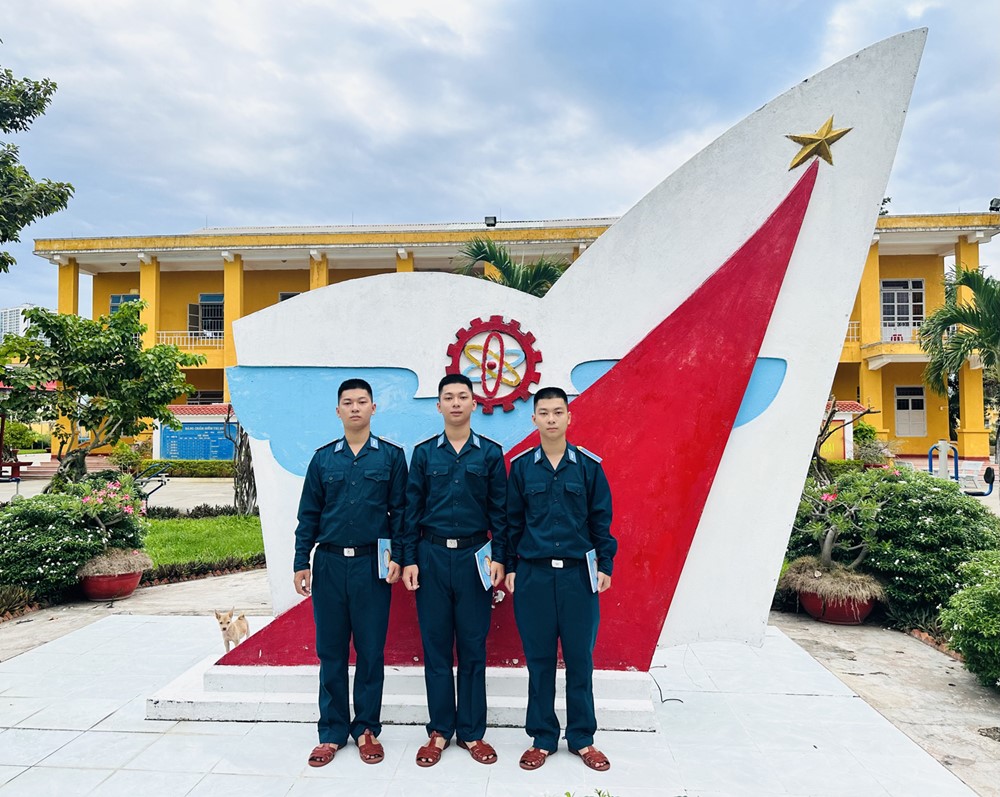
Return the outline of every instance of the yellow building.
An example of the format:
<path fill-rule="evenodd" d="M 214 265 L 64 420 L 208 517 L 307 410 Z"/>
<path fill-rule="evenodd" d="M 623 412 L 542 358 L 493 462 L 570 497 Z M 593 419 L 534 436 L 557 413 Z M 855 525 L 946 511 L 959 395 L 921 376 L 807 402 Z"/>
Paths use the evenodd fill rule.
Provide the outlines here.
<path fill-rule="evenodd" d="M 473 236 L 490 237 L 508 246 L 515 258 L 529 261 L 541 255 L 572 261 L 615 220 L 608 218 L 531 222 L 498 222 L 488 217 L 484 223 L 410 225 L 207 229 L 184 235 L 100 238 L 36 239 L 34 252 L 58 266 L 58 311 L 78 314 L 80 275 L 93 276 L 93 318 L 115 310 L 121 303 L 144 298 L 145 344 L 170 343 L 208 358 L 204 366 L 188 370 L 187 379 L 196 389 L 188 403 L 214 403 L 228 399 L 223 369 L 236 363 L 230 323 L 239 318 L 302 292 L 353 278 L 396 271 L 453 271 L 458 265 L 460 247 Z M 960 214 L 943 216 L 887 216 L 879 219 L 832 389 L 839 400 L 855 400 L 882 411 L 872 419 L 882 437 L 897 440 L 900 453 L 919 454 L 947 434 L 947 401 L 923 386 L 920 377 L 926 359 L 915 340 L 922 318 L 942 302 L 946 257 L 952 255 L 966 267 L 979 267 L 978 248 L 1000 231 L 1000 216 Z M 963 457 L 988 457 L 988 434 L 983 421 L 982 372 L 971 362 L 960 373 L 962 412 L 958 444 Z"/>

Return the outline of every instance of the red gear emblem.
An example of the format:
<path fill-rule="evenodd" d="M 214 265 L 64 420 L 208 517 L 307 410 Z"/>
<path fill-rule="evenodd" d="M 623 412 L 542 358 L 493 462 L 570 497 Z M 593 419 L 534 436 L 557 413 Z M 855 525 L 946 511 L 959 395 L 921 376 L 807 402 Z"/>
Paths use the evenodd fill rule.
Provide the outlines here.
<path fill-rule="evenodd" d="M 478 318 L 472 320 L 468 328 L 459 330 L 456 334 L 457 340 L 446 349 L 451 362 L 446 369 L 447 374 L 464 374 L 473 381 L 474 395 L 484 414 L 492 414 L 494 407 L 501 406 L 505 412 L 513 410 L 516 399 L 526 400 L 530 395 L 530 384 L 540 381 L 536 366 L 542 359 L 541 352 L 534 348 L 535 338 L 532 333 L 522 331 L 517 320 L 504 321 L 503 316 L 495 315 L 485 321 Z"/>

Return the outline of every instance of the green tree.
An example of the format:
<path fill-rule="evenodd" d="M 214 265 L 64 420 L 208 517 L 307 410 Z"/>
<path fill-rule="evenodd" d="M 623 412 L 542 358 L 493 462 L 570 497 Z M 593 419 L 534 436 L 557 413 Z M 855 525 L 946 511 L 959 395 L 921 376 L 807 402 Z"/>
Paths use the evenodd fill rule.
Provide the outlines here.
<path fill-rule="evenodd" d="M 464 260 L 458 271 L 462 274 L 476 276 L 540 297 L 545 295 L 552 286 L 562 275 L 569 264 L 563 260 L 555 261 L 542 257 L 530 263 L 515 263 L 508 249 L 504 246 L 489 239 L 476 237 L 470 240 L 462 248 L 460 252 Z M 487 264 L 492 268 L 485 268 L 482 274 L 477 275 L 474 270 L 479 262 Z"/>
<path fill-rule="evenodd" d="M 14 417 L 58 421 L 52 434 L 59 440 L 58 457 L 61 463 L 55 479 L 80 480 L 86 473 L 85 455 L 100 446 L 116 444 L 120 438 L 134 436 L 150 428 L 152 421 L 175 428 L 179 425 L 168 404 L 194 388 L 187 384 L 182 368 L 205 363 L 204 356 L 184 353 L 175 346 L 161 344 L 143 350 L 140 338 L 146 327 L 138 320 L 143 301 L 126 303 L 114 313 L 94 321 L 74 315 L 59 314 L 43 308 L 30 308 L 24 314 L 31 324 L 23 336 L 8 336 L 0 346 L 0 362 L 11 363 L 3 367 L 2 381 L 12 390 L 4 408 Z M 54 390 L 44 389 L 51 382 L 57 383 Z"/>
<path fill-rule="evenodd" d="M 929 315 L 920 327 L 920 345 L 930 358 L 923 375 L 924 382 L 941 395 L 948 395 L 949 375 L 956 374 L 970 357 L 979 356 L 985 373 L 995 380 L 1000 376 L 1000 281 L 985 274 L 983 270 L 965 269 L 959 265 L 946 279 L 945 303 Z M 963 301 L 960 288 L 966 288 L 971 294 L 971 301 Z"/>
<path fill-rule="evenodd" d="M 47 180 L 35 181 L 19 160 L 19 150 L 14 144 L 0 143 L 0 245 L 18 241 L 21 230 L 35 220 L 65 209 L 73 192 L 72 184 Z M 26 131 L 33 120 L 44 113 L 57 87 L 55 83 L 47 79 L 36 81 L 26 78 L 17 79 L 9 68 L 0 71 L 0 131 L 6 134 Z M 16 260 L 7 251 L 0 251 L 0 273 L 7 273 Z"/>

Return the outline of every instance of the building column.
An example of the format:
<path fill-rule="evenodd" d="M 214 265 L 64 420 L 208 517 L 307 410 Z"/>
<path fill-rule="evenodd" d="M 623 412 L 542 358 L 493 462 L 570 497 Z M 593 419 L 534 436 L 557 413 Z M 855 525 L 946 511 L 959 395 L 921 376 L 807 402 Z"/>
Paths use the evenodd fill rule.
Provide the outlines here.
<path fill-rule="evenodd" d="M 879 263 L 879 246 L 877 235 L 873 240 L 868 252 L 858 292 L 858 301 L 860 317 L 860 346 L 880 343 L 882 339 L 881 318 L 881 297 Z M 866 370 L 862 365 L 862 371 Z M 862 398 L 862 404 L 866 399 Z"/>
<path fill-rule="evenodd" d="M 58 261 L 58 290 L 57 309 L 59 313 L 79 315 L 79 265 L 75 257 L 69 257 L 66 262 Z"/>
<path fill-rule="evenodd" d="M 396 252 L 395 260 L 396 272 L 414 272 L 414 254 L 400 247 Z"/>
<path fill-rule="evenodd" d="M 329 285 L 329 270 L 328 255 L 314 250 L 310 252 L 309 265 L 310 263 L 310 282 L 309 289 L 314 290 Z"/>
<path fill-rule="evenodd" d="M 140 299 L 147 304 L 140 313 L 140 321 L 147 327 L 142 336 L 143 348 L 149 348 L 156 344 L 160 327 L 160 264 L 157 257 L 140 254 Z"/>
<path fill-rule="evenodd" d="M 959 427 L 957 431 L 959 453 L 961 457 L 989 459 L 989 432 L 985 425 L 984 412 L 983 371 L 981 367 L 973 369 L 967 360 L 959 371 Z M 979 266 L 979 240 L 970 236 L 957 240 L 955 247 L 955 256 L 956 266 L 966 270 L 977 270 Z M 961 303 L 973 303 L 974 297 L 969 289 L 964 287 L 959 290 L 958 298 Z"/>
<path fill-rule="evenodd" d="M 862 362 L 859 371 L 860 403 L 876 412 L 871 415 L 865 416 L 865 420 L 873 425 L 876 429 L 877 435 L 880 439 L 888 440 L 889 434 L 884 415 L 882 370 L 870 370 L 866 362 Z"/>
<path fill-rule="evenodd" d="M 233 323 L 243 316 L 244 300 L 244 274 L 242 256 L 237 254 L 224 253 L 224 333 L 223 364 L 224 368 L 233 366 L 237 363 L 233 332 Z M 228 402 L 230 397 L 227 379 L 224 372 L 224 401 Z"/>

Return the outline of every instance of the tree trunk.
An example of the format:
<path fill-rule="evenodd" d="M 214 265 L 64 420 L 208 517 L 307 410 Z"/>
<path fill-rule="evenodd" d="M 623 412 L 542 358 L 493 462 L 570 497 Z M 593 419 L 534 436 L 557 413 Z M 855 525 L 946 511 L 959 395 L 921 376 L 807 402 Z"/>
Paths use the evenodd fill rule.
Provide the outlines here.
<path fill-rule="evenodd" d="M 253 470 L 252 458 L 248 435 L 241 425 L 237 425 L 237 433 L 234 448 L 234 505 L 239 515 L 251 515 L 257 507 L 257 494 Z"/>
<path fill-rule="evenodd" d="M 86 459 L 89 449 L 82 448 L 72 450 L 63 457 L 57 470 L 42 492 L 47 493 L 53 492 L 57 484 L 61 482 L 68 482 L 72 483 L 79 482 L 87 476 L 87 468 Z"/>

